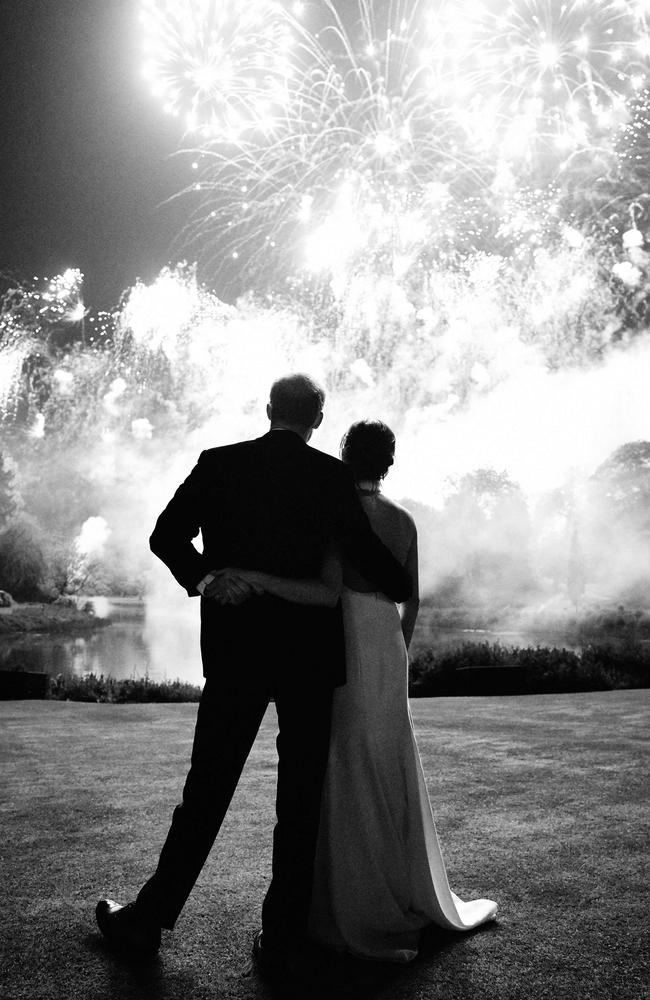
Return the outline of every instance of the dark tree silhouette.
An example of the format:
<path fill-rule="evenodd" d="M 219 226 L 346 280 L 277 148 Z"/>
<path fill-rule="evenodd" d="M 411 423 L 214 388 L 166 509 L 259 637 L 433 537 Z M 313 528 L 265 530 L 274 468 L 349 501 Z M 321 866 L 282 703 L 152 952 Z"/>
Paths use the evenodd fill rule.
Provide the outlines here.
<path fill-rule="evenodd" d="M 600 499 L 617 517 L 633 520 L 637 527 L 650 531 L 650 441 L 637 441 L 627 443 L 616 450 L 596 471 L 592 479 L 592 487 Z"/>

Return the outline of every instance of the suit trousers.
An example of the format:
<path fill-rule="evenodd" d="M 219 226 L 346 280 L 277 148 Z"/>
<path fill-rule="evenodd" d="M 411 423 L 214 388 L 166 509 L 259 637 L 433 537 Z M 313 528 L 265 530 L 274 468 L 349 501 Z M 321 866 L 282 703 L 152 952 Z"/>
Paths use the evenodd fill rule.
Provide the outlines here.
<path fill-rule="evenodd" d="M 240 661 L 236 678 L 207 678 L 198 710 L 190 768 L 183 791 L 182 801 L 174 811 L 172 821 L 155 873 L 145 884 L 136 898 L 139 906 L 164 928 L 172 929 L 203 867 L 226 814 L 248 756 L 271 698 L 275 701 L 279 730 L 277 740 L 278 762 L 276 802 L 277 820 L 273 835 L 272 879 L 262 909 L 262 924 L 267 944 L 278 944 L 305 935 L 310 903 L 322 788 L 327 765 L 333 691 L 332 684 L 305 682 L 308 666 L 300 672 L 283 670 L 270 678 L 252 675 Z"/>

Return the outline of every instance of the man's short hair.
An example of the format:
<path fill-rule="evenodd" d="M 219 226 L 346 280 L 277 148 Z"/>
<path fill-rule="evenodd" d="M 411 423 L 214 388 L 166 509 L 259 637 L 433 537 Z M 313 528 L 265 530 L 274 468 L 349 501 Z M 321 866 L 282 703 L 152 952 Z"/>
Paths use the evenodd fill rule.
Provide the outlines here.
<path fill-rule="evenodd" d="M 270 391 L 271 421 L 280 421 L 304 429 L 313 427 L 323 407 L 325 399 L 325 392 L 322 386 L 307 374 L 298 373 L 279 378 L 273 384 Z"/>

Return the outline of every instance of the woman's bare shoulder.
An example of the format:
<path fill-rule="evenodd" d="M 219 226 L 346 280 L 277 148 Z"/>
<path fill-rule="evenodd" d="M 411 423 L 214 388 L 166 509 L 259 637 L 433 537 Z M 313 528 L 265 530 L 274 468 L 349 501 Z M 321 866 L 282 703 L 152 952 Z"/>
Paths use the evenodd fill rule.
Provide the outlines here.
<path fill-rule="evenodd" d="M 416 530 L 416 524 L 412 515 L 408 509 L 396 501 L 380 493 L 377 497 L 378 502 L 381 506 L 385 514 L 393 518 L 396 523 L 405 528 L 408 526 L 414 533 Z"/>

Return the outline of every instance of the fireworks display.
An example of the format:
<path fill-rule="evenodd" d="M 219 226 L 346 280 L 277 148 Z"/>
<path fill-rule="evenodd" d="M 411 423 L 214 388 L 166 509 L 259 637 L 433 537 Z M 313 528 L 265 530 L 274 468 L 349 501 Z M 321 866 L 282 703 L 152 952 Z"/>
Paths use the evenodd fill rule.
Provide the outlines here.
<path fill-rule="evenodd" d="M 442 10 L 432 9 L 428 17 L 429 37 L 442 40 L 432 51 L 433 60 L 445 65 L 447 99 L 456 106 L 460 115 L 466 107 L 468 120 L 486 148 L 495 147 L 507 155 L 529 158 L 540 144 L 547 143 L 564 153 L 589 144 L 594 136 L 621 120 L 626 98 L 642 88 L 647 73 L 650 42 L 647 17 L 650 5 L 642 0 L 500 0 L 472 0 L 442 4 Z"/>
<path fill-rule="evenodd" d="M 616 448 L 647 437 L 647 384 L 650 377 L 650 173 L 650 0 L 184 0 L 140 0 L 145 76 L 165 109 L 179 119 L 180 152 L 190 154 L 184 262 L 166 267 L 153 282 L 137 281 L 109 317 L 87 316 L 79 270 L 17 286 L 7 283 L 0 320 L 0 415 L 35 482 L 52 482 L 43 501 L 24 476 L 23 492 L 48 509 L 59 487 L 58 454 L 75 470 L 75 495 L 96 497 L 93 509 L 76 510 L 62 492 L 58 520 L 75 539 L 91 512 L 111 529 L 106 549 L 130 567 L 129 541 L 120 535 L 124 506 L 142 518 L 142 496 L 179 481 L 189 452 L 257 434 L 270 380 L 288 370 L 310 370 L 327 385 L 329 415 L 317 445 L 335 454 L 344 427 L 365 415 L 387 419 L 399 438 L 399 460 L 389 479 L 394 494 L 443 509 L 453 482 L 486 472 L 509 476 L 529 501 L 585 483 Z M 610 577 L 615 553 L 609 549 L 598 563 Z M 540 554 L 548 550 L 544 525 L 536 536 Z"/>
<path fill-rule="evenodd" d="M 230 268 L 250 276 L 274 269 L 282 275 L 302 266 L 315 271 L 345 265 L 361 248 L 379 252 L 388 247 L 394 259 L 416 259 L 415 245 L 445 244 L 472 252 L 503 222 L 502 193 L 510 195 L 523 175 L 533 187 L 557 174 L 577 154 L 610 149 L 612 135 L 628 115 L 626 103 L 645 88 L 650 52 L 650 3 L 643 0 L 357 0 L 303 3 L 143 1 L 147 71 L 170 110 L 186 113 L 186 144 L 192 153 L 194 213 L 185 233 L 188 245 L 201 244 L 205 266 L 223 274 Z"/>
<path fill-rule="evenodd" d="M 286 103 L 287 82 L 292 70 L 290 59 L 292 36 L 281 9 L 272 0 L 192 0 L 186 3 L 175 0 L 143 0 L 141 18 L 144 31 L 144 75 L 168 112 L 181 118 L 185 128 L 207 137 L 216 137 L 234 141 L 249 130 L 272 130 L 275 112 Z"/>

